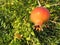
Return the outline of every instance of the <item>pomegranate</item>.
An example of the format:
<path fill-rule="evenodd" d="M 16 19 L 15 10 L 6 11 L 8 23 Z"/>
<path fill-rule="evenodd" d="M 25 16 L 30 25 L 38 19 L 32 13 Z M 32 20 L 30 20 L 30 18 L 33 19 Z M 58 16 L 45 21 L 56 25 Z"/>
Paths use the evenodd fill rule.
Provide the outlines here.
<path fill-rule="evenodd" d="M 50 16 L 49 10 L 47 8 L 43 7 L 36 7 L 36 8 L 32 10 L 30 17 L 31 21 L 35 24 L 35 28 L 36 26 L 40 27 L 44 24 L 43 23 L 48 21 Z"/>

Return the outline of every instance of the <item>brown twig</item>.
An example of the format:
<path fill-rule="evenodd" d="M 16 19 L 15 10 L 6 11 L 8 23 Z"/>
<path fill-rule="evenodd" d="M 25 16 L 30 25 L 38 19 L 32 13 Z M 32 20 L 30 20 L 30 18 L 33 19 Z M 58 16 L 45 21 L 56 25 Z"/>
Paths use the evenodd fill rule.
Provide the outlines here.
<path fill-rule="evenodd" d="M 49 21 L 56 24 L 58 22 L 54 21 L 51 21 L 51 20 Z"/>
<path fill-rule="evenodd" d="M 49 5 L 51 6 L 55 6 L 60 5 L 60 3 L 56 3 L 56 4 Z"/>
<path fill-rule="evenodd" d="M 49 4 L 48 3 L 49 6 L 48 7 L 56 6 L 60 6 L 60 1 L 59 3 L 51 4 L 53 5 Z M 45 4 L 44 8 L 46 6 Z"/>
<path fill-rule="evenodd" d="M 37 0 L 39 5 L 40 8 L 41 6 L 40 0 Z"/>
<path fill-rule="evenodd" d="M 60 24 L 59 22 L 53 21 L 50 20 L 50 22 L 57 24 Z"/>

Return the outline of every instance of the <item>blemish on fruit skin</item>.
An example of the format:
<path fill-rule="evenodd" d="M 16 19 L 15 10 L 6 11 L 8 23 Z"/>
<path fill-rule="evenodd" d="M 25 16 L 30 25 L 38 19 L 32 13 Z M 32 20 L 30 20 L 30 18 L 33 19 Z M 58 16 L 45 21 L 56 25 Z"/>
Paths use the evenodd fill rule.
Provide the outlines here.
<path fill-rule="evenodd" d="M 32 10 L 30 17 L 31 21 L 33 22 L 36 27 L 36 25 L 40 26 L 41 30 L 42 28 L 41 27 L 43 24 L 44 23 L 48 21 L 50 17 L 50 15 L 49 10 L 43 7 L 36 7 L 36 8 Z M 35 28 L 38 29 L 40 27 Z"/>

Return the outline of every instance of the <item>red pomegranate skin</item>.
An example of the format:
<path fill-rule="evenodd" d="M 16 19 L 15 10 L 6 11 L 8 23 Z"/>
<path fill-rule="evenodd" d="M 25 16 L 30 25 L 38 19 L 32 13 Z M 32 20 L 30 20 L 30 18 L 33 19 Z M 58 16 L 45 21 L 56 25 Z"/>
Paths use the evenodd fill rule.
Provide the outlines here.
<path fill-rule="evenodd" d="M 32 10 L 30 17 L 31 21 L 36 25 L 40 25 L 40 27 L 43 23 L 48 21 L 50 17 L 50 15 L 49 10 L 44 7 L 36 7 L 36 8 Z"/>

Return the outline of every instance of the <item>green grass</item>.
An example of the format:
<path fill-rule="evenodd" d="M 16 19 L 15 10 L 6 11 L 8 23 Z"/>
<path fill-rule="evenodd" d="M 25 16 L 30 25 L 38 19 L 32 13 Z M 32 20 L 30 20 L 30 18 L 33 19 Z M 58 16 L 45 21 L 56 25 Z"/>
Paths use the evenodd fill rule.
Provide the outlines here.
<path fill-rule="evenodd" d="M 49 23 L 44 24 L 43 27 L 44 31 L 40 32 L 35 32 L 34 34 L 33 27 L 31 26 L 35 25 L 30 21 L 29 15 L 30 17 L 30 14 L 33 9 L 34 8 L 38 6 L 37 0 L 0 0 L 0 45 L 60 45 L 60 5 L 54 5 L 60 3 L 60 0 L 49 0 L 51 1 L 45 0 L 44 1 L 42 0 L 40 1 L 42 6 L 47 7 L 45 8 L 49 9 L 50 13 L 50 17 L 51 16 L 48 22 Z M 22 38 L 18 39 L 15 37 L 14 36 L 15 33 L 20 33 L 18 34 L 23 35 Z M 45 27 L 46 24 L 50 27 L 48 28 Z M 36 35 L 37 34 L 39 35 Z"/>

